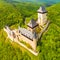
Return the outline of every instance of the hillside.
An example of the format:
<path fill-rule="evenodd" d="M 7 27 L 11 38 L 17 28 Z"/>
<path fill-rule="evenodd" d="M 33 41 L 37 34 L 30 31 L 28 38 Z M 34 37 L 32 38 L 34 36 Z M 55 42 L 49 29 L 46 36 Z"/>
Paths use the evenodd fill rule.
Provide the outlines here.
<path fill-rule="evenodd" d="M 25 26 L 23 22 L 25 17 L 26 17 L 27 21 L 31 18 L 34 17 L 36 18 L 37 17 L 36 10 L 38 9 L 39 5 L 35 6 L 36 5 L 31 5 L 30 7 L 30 5 L 25 3 L 25 5 L 21 3 L 22 4 L 18 4 L 14 6 L 12 4 L 4 2 L 0 2 L 0 60 L 60 60 L 60 4 L 56 4 L 52 6 L 47 8 L 48 12 L 48 17 L 51 22 L 49 27 L 47 31 L 43 34 L 41 40 L 39 40 L 37 48 L 39 51 L 39 55 L 37 56 L 35 56 L 28 51 L 22 47 L 15 43 L 11 43 L 9 39 L 8 37 L 7 39 L 7 35 L 2 28 L 6 25 L 13 26 L 13 28 L 16 28 L 17 25 L 21 25 L 21 23 L 24 27 Z M 22 6 L 26 6 L 23 8 L 22 7 Z M 21 11 L 22 8 L 24 10 Z M 29 9 L 27 9 L 28 6 Z M 25 14 L 22 13 L 26 12 L 25 13 Z M 30 10 L 30 14 L 29 12 Z M 32 10 L 33 9 L 35 10 Z M 26 15 L 27 14 L 29 15 Z"/>
<path fill-rule="evenodd" d="M 0 29 L 4 27 L 5 25 L 9 25 L 10 26 L 15 24 L 19 24 L 20 25 L 22 23 L 24 23 L 24 20 L 27 18 L 25 17 L 29 17 L 34 13 L 35 13 L 38 7 L 34 4 L 30 3 L 15 3 L 17 4 L 14 3 L 10 4 L 12 3 L 8 3 L 3 1 L 1 2 L 0 3 Z M 32 7 L 32 5 L 33 5 L 33 6 Z M 34 10 L 33 11 L 33 9 L 34 9 Z"/>
<path fill-rule="evenodd" d="M 10 2 L 11 3 L 16 2 L 14 3 L 21 2 L 28 2 L 38 4 L 44 5 L 43 4 L 47 6 L 51 6 L 52 4 L 59 3 L 60 1 L 60 0 L 0 0 L 3 1 Z"/>
<path fill-rule="evenodd" d="M 4 2 L 0 2 L 0 29 L 4 27 L 5 25 L 9 25 L 9 26 L 14 24 L 17 23 L 19 23 L 17 22 L 21 20 L 21 14 L 16 10 L 18 9 L 14 8 L 14 6 L 8 3 Z"/>

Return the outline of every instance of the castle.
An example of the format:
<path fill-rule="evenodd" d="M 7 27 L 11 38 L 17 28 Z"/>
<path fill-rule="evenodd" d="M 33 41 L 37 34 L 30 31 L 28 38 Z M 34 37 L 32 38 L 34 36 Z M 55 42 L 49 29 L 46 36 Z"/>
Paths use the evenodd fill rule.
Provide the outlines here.
<path fill-rule="evenodd" d="M 39 40 L 40 35 L 39 35 L 46 25 L 48 20 L 47 19 L 47 12 L 45 8 L 46 7 L 41 6 L 38 10 L 37 13 L 38 11 L 38 20 L 37 21 L 33 19 L 31 20 L 30 21 L 27 25 L 27 29 L 19 27 L 19 28 L 15 30 L 12 30 L 7 26 L 3 29 L 7 32 L 8 36 L 12 41 L 17 40 L 20 42 L 21 41 L 23 41 L 27 43 L 31 46 L 34 51 L 36 51 L 37 44 L 38 38 Z M 37 31 L 38 30 L 40 31 Z"/>

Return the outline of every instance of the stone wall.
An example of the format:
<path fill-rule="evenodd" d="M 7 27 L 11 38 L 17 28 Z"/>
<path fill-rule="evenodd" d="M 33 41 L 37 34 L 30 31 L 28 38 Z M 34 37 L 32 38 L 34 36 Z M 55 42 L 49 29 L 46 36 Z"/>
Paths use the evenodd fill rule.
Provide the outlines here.
<path fill-rule="evenodd" d="M 29 48 L 25 45 L 21 43 L 17 40 L 13 41 L 17 43 L 29 51 L 36 56 L 37 56 L 39 52 L 37 52 Z"/>
<path fill-rule="evenodd" d="M 20 37 L 20 41 L 23 41 L 29 44 L 30 44 L 30 45 L 35 52 L 36 50 L 37 40 L 33 39 L 34 40 L 31 40 L 20 34 L 19 39 Z"/>
<path fill-rule="evenodd" d="M 38 38 L 41 38 L 42 34 L 45 32 L 48 27 L 50 23 L 50 20 L 49 22 L 48 20 L 46 25 L 38 35 Z"/>

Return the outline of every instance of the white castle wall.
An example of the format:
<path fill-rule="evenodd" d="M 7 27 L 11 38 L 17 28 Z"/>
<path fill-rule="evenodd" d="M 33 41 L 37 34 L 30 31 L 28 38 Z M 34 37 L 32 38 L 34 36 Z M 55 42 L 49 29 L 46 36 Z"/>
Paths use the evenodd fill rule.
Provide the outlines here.
<path fill-rule="evenodd" d="M 30 44 L 34 51 L 36 51 L 36 49 L 37 41 L 33 39 L 33 41 L 20 34 L 19 38 L 20 36 L 20 41 L 23 41 L 29 44 Z"/>
<path fill-rule="evenodd" d="M 47 22 L 47 13 L 42 13 L 44 14 L 38 13 L 38 21 L 39 25 L 43 25 L 42 26 Z"/>

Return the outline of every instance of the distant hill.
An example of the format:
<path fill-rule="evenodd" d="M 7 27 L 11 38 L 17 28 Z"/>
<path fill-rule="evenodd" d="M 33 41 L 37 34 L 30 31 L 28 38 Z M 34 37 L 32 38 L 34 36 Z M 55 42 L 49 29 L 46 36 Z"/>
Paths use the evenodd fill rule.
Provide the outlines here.
<path fill-rule="evenodd" d="M 14 1 L 21 2 L 35 2 L 38 3 L 36 2 L 45 3 L 56 3 L 60 2 L 60 0 L 4 0 L 5 1 L 9 1 L 10 2 Z M 2 0 L 1 0 L 1 1 L 2 1 Z"/>
<path fill-rule="evenodd" d="M 16 2 L 14 3 L 19 2 L 32 2 L 38 4 L 38 3 L 41 4 L 46 4 L 44 5 L 49 6 L 53 4 L 58 3 L 60 2 L 60 0 L 4 0 L 4 1 L 12 3 L 12 2 Z"/>
<path fill-rule="evenodd" d="M 28 1 L 33 2 L 54 2 L 55 3 L 60 2 L 60 0 L 12 0 L 15 1 L 21 1 L 28 2 L 26 1 L 30 2 Z"/>

